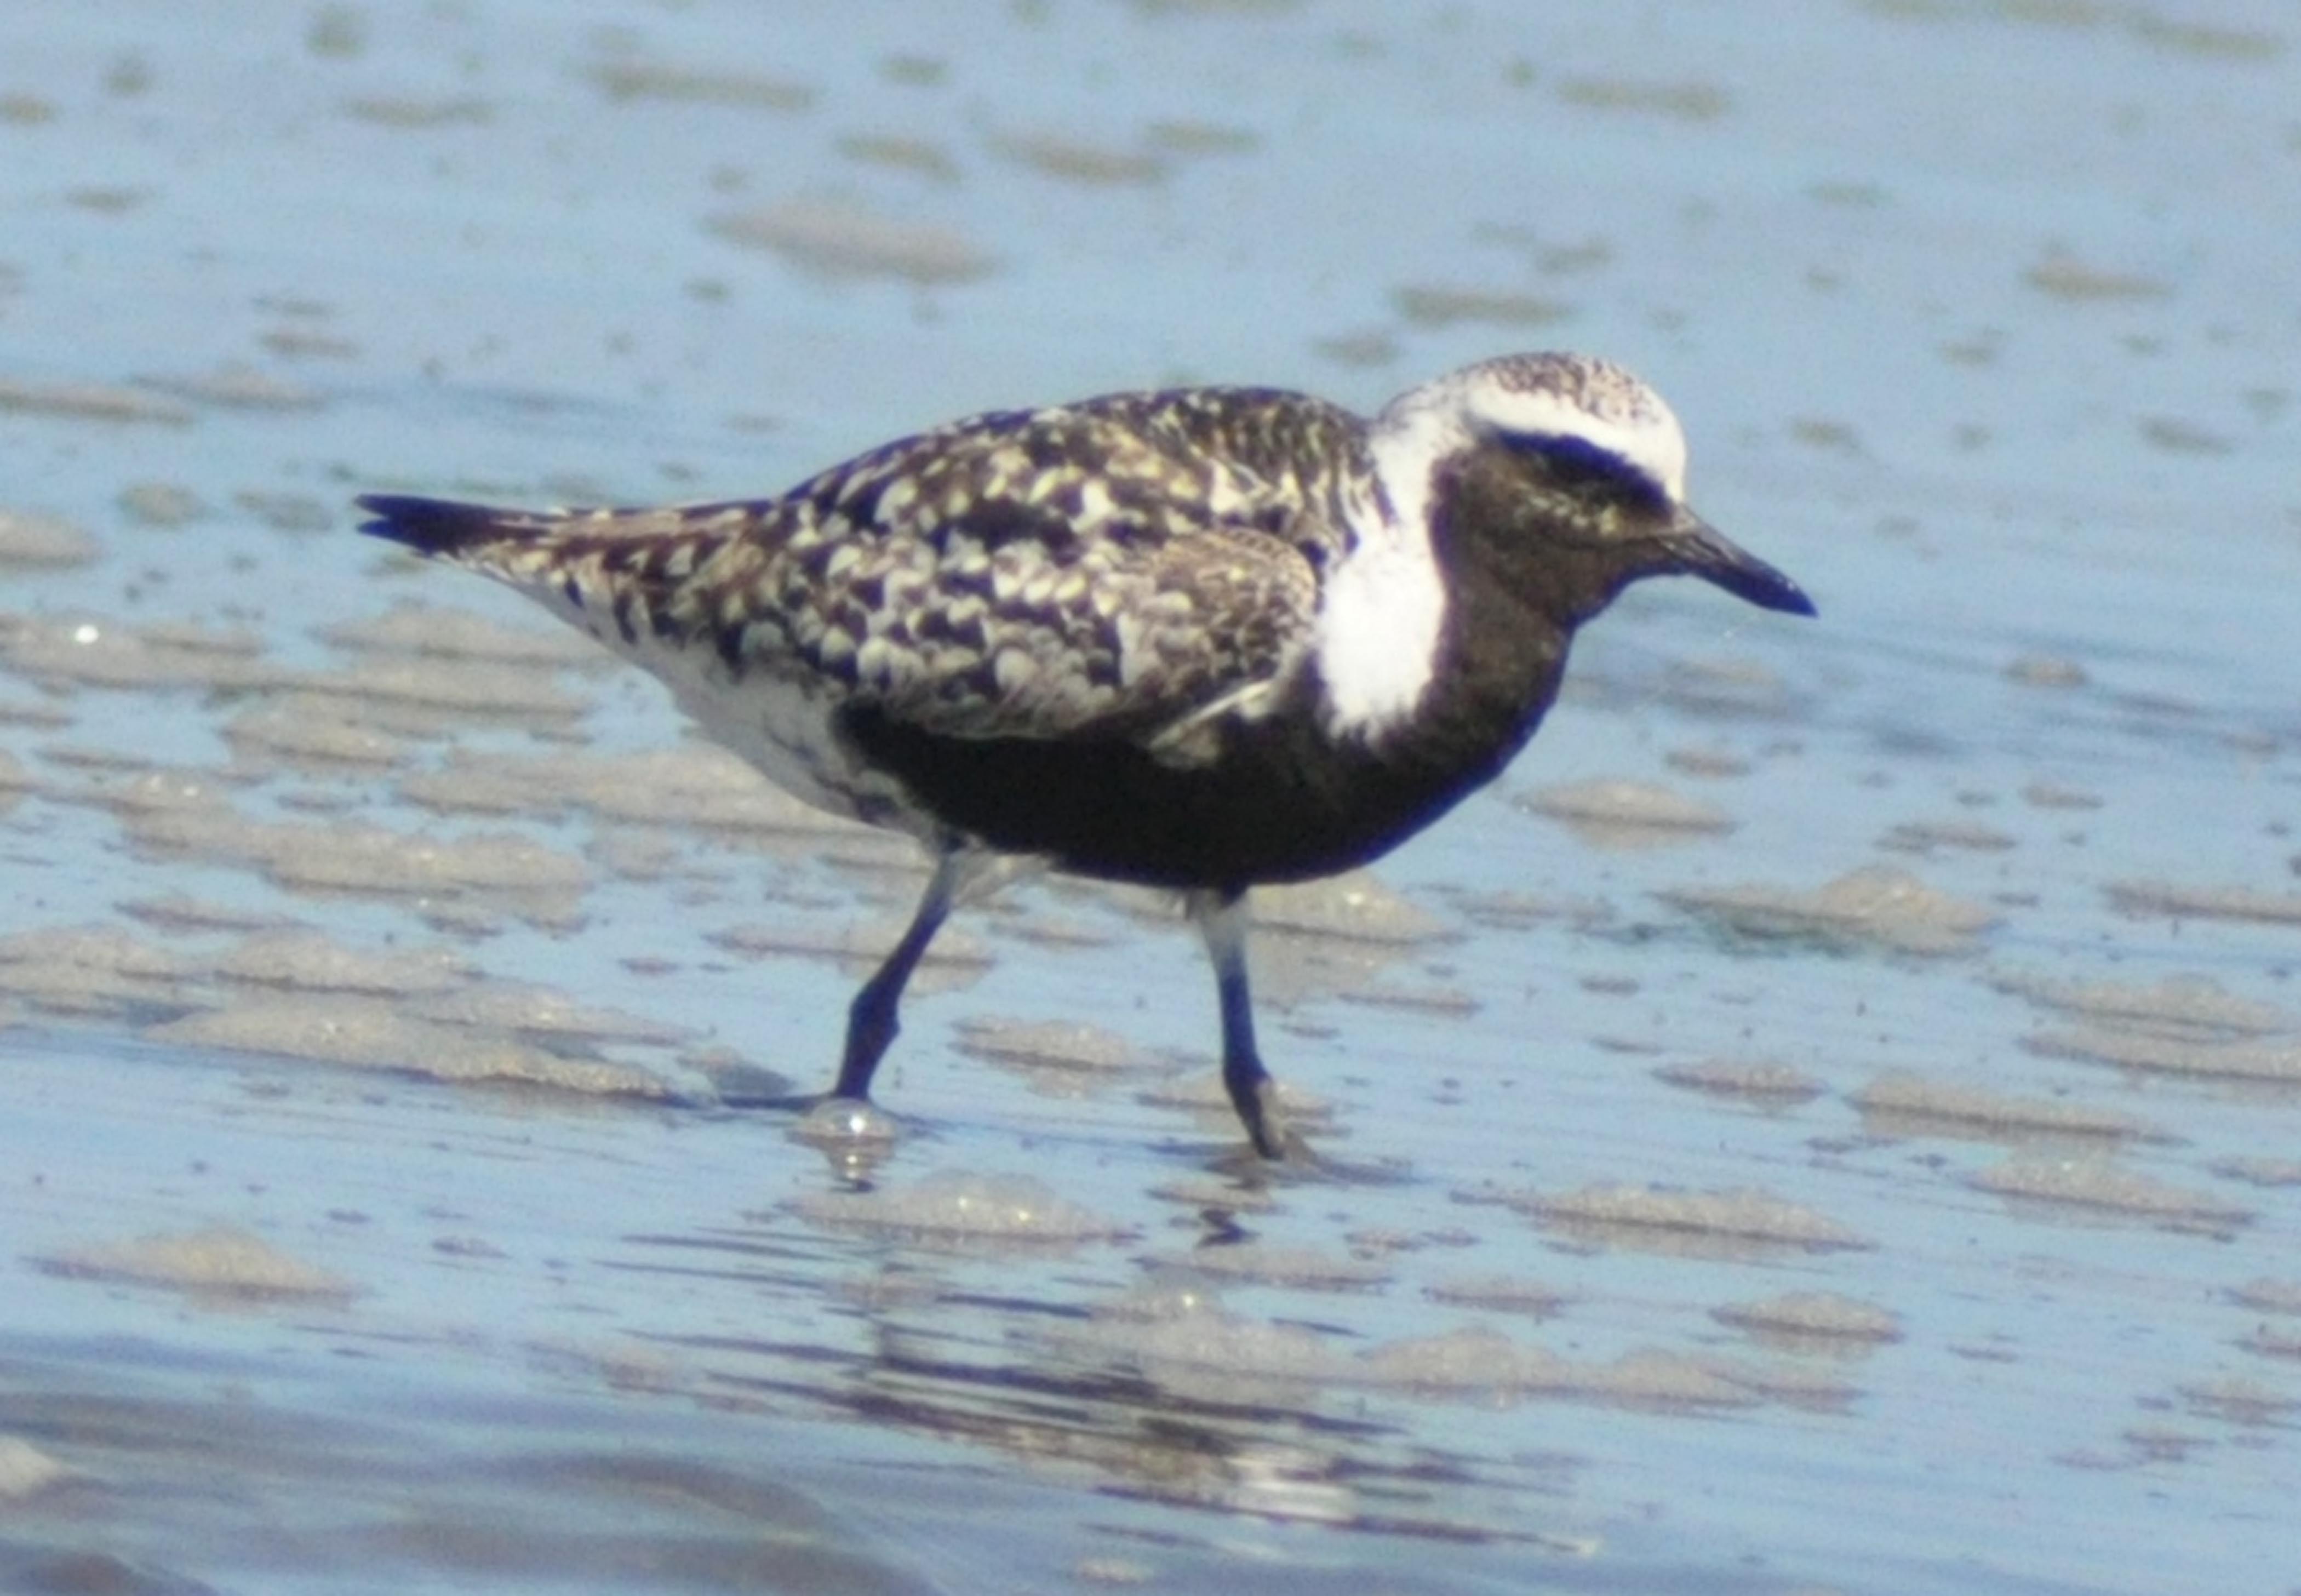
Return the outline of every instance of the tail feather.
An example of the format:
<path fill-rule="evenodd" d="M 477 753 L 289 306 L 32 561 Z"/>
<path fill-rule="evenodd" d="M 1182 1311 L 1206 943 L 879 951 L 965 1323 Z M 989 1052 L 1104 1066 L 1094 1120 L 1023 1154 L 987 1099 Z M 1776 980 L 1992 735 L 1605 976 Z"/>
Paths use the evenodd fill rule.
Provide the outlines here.
<path fill-rule="evenodd" d="M 733 503 L 643 510 L 521 510 L 414 496 L 378 494 L 360 497 L 356 503 L 371 516 L 359 531 L 482 574 L 528 594 L 590 635 L 635 649 L 644 638 L 685 642 L 713 631 L 722 590 L 755 580 L 764 551 L 743 541 L 764 506 Z M 736 558 L 711 565 L 732 544 Z"/>

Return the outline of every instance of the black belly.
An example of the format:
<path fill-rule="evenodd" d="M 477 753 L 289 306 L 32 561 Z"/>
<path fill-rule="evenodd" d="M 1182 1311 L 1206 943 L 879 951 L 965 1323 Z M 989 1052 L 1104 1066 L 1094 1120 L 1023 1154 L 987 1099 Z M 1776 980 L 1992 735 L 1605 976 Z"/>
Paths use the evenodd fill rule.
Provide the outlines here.
<path fill-rule="evenodd" d="M 1424 827 L 1496 773 L 1533 727 L 1469 749 L 1434 748 L 1422 739 L 1377 756 L 1361 748 L 1337 748 L 1302 722 L 1230 728 L 1220 756 L 1206 765 L 1181 768 L 1161 763 L 1128 740 L 966 740 L 924 732 L 866 709 L 847 712 L 842 729 L 870 762 L 900 779 L 916 803 L 952 830 L 1002 850 L 1050 856 L 1060 868 L 1088 876 L 1171 888 L 1229 890 L 1331 874 L 1370 861 Z"/>

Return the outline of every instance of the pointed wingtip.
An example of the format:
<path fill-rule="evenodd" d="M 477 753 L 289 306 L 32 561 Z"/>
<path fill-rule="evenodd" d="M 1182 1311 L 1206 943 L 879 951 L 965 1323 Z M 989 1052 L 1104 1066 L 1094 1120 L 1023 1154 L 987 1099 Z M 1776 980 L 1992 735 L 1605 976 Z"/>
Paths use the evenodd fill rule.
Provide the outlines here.
<path fill-rule="evenodd" d="M 487 506 L 410 495 L 364 494 L 353 501 L 369 518 L 359 524 L 359 532 L 397 543 L 426 555 L 446 554 L 502 535 L 502 514 Z"/>

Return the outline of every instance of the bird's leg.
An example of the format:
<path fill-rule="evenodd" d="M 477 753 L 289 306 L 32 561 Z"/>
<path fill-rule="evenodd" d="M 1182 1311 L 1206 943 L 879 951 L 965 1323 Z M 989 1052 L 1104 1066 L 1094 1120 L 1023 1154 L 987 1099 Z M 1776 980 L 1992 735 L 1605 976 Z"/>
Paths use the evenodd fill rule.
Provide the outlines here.
<path fill-rule="evenodd" d="M 1186 896 L 1187 911 L 1202 936 L 1216 976 L 1223 1034 L 1223 1078 L 1226 1089 L 1256 1151 L 1266 1158 L 1281 1158 L 1282 1127 L 1275 1099 L 1275 1083 L 1261 1061 L 1256 1043 L 1246 955 L 1248 920 L 1244 890 L 1194 890 Z"/>
<path fill-rule="evenodd" d="M 950 912 L 962 882 L 971 873 L 966 853 L 948 848 L 937 854 L 933 873 L 909 925 L 898 943 L 858 993 L 851 1005 L 841 1066 L 832 1096 L 867 1101 L 872 1074 L 899 1032 L 898 1009 L 904 987 Z"/>

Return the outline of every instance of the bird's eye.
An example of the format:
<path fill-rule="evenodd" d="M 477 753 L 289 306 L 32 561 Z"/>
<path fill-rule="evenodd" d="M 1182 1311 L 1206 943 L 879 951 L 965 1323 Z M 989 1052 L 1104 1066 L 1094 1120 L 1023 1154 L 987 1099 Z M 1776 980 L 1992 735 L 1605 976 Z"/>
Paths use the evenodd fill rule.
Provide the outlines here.
<path fill-rule="evenodd" d="M 1578 436 L 1559 433 L 1500 432 L 1496 439 L 1513 453 L 1535 465 L 1548 481 L 1563 489 L 1655 508 L 1666 507 L 1667 496 L 1648 473 L 1615 451 Z"/>

